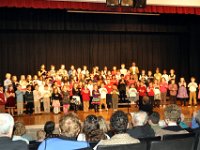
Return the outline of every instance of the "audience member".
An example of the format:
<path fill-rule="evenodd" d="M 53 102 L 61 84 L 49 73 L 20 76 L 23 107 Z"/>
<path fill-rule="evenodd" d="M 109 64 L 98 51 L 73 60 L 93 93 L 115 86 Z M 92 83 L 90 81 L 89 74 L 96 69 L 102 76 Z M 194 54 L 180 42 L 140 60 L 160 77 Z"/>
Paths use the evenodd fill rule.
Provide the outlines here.
<path fill-rule="evenodd" d="M 181 128 L 177 123 L 181 116 L 181 110 L 176 104 L 172 104 L 170 105 L 169 105 L 165 108 L 164 113 L 165 121 L 167 126 L 163 128 L 164 130 L 163 134 L 179 134 L 188 133 L 185 129 Z M 171 132 L 172 131 L 174 132 Z"/>
<path fill-rule="evenodd" d="M 53 134 L 53 133 L 55 129 L 55 122 L 51 121 L 47 121 L 44 126 L 44 130 L 46 134 L 46 136 L 45 134 L 46 138 L 51 138 L 60 136 L 57 134 Z"/>
<path fill-rule="evenodd" d="M 142 99 L 142 102 L 140 106 L 139 105 L 139 110 L 146 112 L 148 115 L 151 115 L 153 111 L 153 105 L 152 105 L 150 100 L 148 96 L 144 96 Z"/>
<path fill-rule="evenodd" d="M 74 114 L 70 113 L 64 116 L 60 119 L 59 124 L 60 136 L 58 137 L 53 138 L 49 138 L 43 141 L 40 145 L 38 149 L 39 150 L 45 150 L 43 149 L 50 150 L 56 150 L 54 149 L 65 150 L 66 148 L 69 150 L 79 149 L 88 147 L 90 145 L 86 142 L 77 141 L 76 139 L 81 130 L 81 124 L 79 118 Z"/>
<path fill-rule="evenodd" d="M 198 133 L 196 134 L 200 135 L 200 110 L 198 111 L 193 113 L 192 123 L 193 127 L 193 132 Z M 194 127 L 195 127 L 195 128 L 194 129 Z"/>
<path fill-rule="evenodd" d="M 0 113 L 0 149 L 3 150 L 28 150 L 28 144 L 27 146 L 26 142 L 19 140 L 21 141 L 12 141 L 12 138 L 11 140 L 14 125 L 14 121 L 13 117 L 9 114 L 4 113 Z"/>
<path fill-rule="evenodd" d="M 96 117 L 98 118 L 99 125 L 101 130 L 103 131 L 107 138 L 107 139 L 111 139 L 110 138 L 107 134 L 109 130 L 109 128 L 107 124 L 105 119 L 101 116 Z"/>
<path fill-rule="evenodd" d="M 148 122 L 152 129 L 154 130 L 156 136 L 157 134 L 158 133 L 162 130 L 161 127 L 160 125 L 159 127 L 160 115 L 158 112 L 153 112 L 149 117 L 149 118 Z"/>
<path fill-rule="evenodd" d="M 39 142 L 43 142 L 41 141 L 45 140 L 45 131 L 43 130 L 38 130 L 36 134 L 37 136 L 37 140 L 35 141 Z"/>
<path fill-rule="evenodd" d="M 199 111 L 195 111 L 194 110 L 191 124 L 191 128 L 194 129 L 199 128 L 200 127 L 199 123 L 198 123 L 196 118 L 197 116 L 200 112 L 199 113 L 200 109 Z"/>
<path fill-rule="evenodd" d="M 137 138 L 142 138 L 153 137 L 155 136 L 155 132 L 154 131 L 148 123 L 148 117 L 147 113 L 143 111 L 138 111 L 140 112 L 133 113 L 132 116 L 132 120 L 133 128 L 128 130 L 128 132 L 132 137 Z"/>
<path fill-rule="evenodd" d="M 99 142 L 99 141 L 104 139 L 108 139 L 110 137 L 107 137 L 105 133 L 104 133 L 102 129 L 100 129 L 100 126 L 98 118 L 94 115 L 88 115 L 85 120 L 83 124 L 83 133 L 79 134 L 78 138 L 76 139 L 79 141 L 87 141 L 93 144 L 91 145 L 94 146 Z"/>
<path fill-rule="evenodd" d="M 181 113 L 180 119 L 178 120 L 178 124 L 181 128 L 186 129 L 190 128 L 189 127 L 184 121 L 185 117 L 184 114 Z"/>
<path fill-rule="evenodd" d="M 23 137 L 22 137 L 26 132 L 26 130 L 24 124 L 20 122 L 15 122 L 14 127 L 14 131 L 12 132 L 14 132 L 12 140 L 15 141 L 21 140 L 27 142 L 25 143 L 29 144 L 29 140 Z"/>
<path fill-rule="evenodd" d="M 39 146 L 41 143 L 42 142 L 45 140 L 45 134 L 44 130 L 38 130 L 36 134 L 37 138 L 36 140 L 32 141 L 29 142 L 29 150 L 37 150 Z"/>

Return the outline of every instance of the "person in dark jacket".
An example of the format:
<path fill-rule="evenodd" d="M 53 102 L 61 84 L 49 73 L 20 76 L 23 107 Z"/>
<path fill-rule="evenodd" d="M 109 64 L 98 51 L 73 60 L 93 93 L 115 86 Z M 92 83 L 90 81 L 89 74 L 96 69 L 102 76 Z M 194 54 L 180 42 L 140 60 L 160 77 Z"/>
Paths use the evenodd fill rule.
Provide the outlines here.
<path fill-rule="evenodd" d="M 121 78 L 118 83 L 118 88 L 120 96 L 120 102 L 124 102 L 126 99 L 126 90 L 127 80 L 126 82 L 124 74 L 121 74 Z"/>
<path fill-rule="evenodd" d="M 148 123 L 148 117 L 147 113 L 143 111 L 139 111 L 139 112 L 132 114 L 132 120 L 133 128 L 132 128 L 127 131 L 129 134 L 130 135 L 135 138 L 144 138 L 153 137 L 155 136 L 155 132 L 154 131 Z"/>
<path fill-rule="evenodd" d="M 22 141 L 12 141 L 12 138 L 11 140 L 14 125 L 14 121 L 13 117 L 9 114 L 5 113 L 0 113 L 0 150 L 28 150 L 28 144 L 27 146 L 26 142 Z"/>
<path fill-rule="evenodd" d="M 33 108 L 34 106 L 33 101 L 34 103 L 33 91 L 31 91 L 31 85 L 27 85 L 26 89 L 27 87 L 27 89 L 24 95 L 24 99 L 26 106 L 26 113 L 28 114 L 32 114 L 33 112 Z"/>
<path fill-rule="evenodd" d="M 150 100 L 148 96 L 144 96 L 142 99 L 142 102 L 140 106 L 139 105 L 139 110 L 146 112 L 148 115 L 151 115 L 153 111 L 153 105 L 152 105 Z"/>

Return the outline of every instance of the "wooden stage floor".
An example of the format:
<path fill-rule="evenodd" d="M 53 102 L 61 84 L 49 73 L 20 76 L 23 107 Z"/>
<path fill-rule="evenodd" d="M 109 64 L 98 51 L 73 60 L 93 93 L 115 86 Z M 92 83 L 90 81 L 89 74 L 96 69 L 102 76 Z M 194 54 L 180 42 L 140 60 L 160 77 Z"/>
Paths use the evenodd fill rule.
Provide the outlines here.
<path fill-rule="evenodd" d="M 57 124 L 58 123 L 60 118 L 63 114 L 62 111 L 60 114 L 56 115 L 51 112 L 52 113 L 47 114 L 41 113 L 43 114 L 35 115 L 31 115 L 15 116 L 15 121 L 19 121 L 24 123 L 26 125 L 44 125 L 46 121 L 53 121 Z M 81 120 L 82 122 L 86 117 L 86 116 L 90 114 L 94 114 L 98 116 L 102 116 L 108 121 L 109 121 L 111 114 L 112 116 L 113 110 L 111 109 L 107 110 L 109 111 L 104 110 L 101 112 L 99 112 L 95 113 L 93 109 L 91 110 L 89 110 L 89 112 L 78 111 L 77 113 L 79 117 Z M 183 114 L 185 115 L 185 122 L 189 123 L 190 122 L 192 117 L 192 113 L 195 111 L 200 110 L 200 106 L 196 107 L 181 107 L 180 105 Z M 119 108 L 119 110 L 122 110 L 127 113 L 136 112 L 138 111 L 138 108 L 135 108 L 135 106 L 131 106 L 128 110 L 127 106 L 126 108 Z M 154 111 L 156 111 L 160 113 L 161 117 L 162 120 L 163 118 L 163 110 L 165 110 L 161 107 L 159 108 L 155 108 Z"/>

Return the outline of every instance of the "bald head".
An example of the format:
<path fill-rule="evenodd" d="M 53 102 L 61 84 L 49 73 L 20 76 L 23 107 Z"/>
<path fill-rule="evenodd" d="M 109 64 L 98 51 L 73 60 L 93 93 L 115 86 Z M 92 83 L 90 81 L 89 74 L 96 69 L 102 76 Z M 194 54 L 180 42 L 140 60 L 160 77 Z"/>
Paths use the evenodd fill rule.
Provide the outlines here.
<path fill-rule="evenodd" d="M 4 113 L 0 113 L 0 137 L 5 136 L 11 137 L 12 135 L 13 128 L 14 124 L 14 120 L 12 116 L 10 114 Z"/>

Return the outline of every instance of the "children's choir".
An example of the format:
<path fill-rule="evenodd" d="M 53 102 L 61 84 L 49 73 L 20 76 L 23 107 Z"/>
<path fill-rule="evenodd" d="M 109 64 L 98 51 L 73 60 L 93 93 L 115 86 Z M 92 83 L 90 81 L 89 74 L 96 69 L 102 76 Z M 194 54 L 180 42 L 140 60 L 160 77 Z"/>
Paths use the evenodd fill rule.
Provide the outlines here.
<path fill-rule="evenodd" d="M 197 88 L 200 89 L 200 84 L 198 87 L 194 77 L 191 78 L 191 82 L 187 85 L 184 78 L 181 78 L 177 85 L 175 71 L 171 68 L 169 76 L 166 70 L 163 70 L 163 74 L 160 73 L 160 69 L 157 67 L 154 75 L 150 69 L 147 73 L 144 69 L 139 73 L 139 69 L 133 61 L 131 68 L 127 69 L 124 63 L 119 70 L 115 65 L 110 71 L 106 66 L 100 71 L 98 66 L 93 67 L 91 73 L 85 65 L 83 69 L 79 68 L 75 69 L 73 64 L 67 72 L 65 65 L 61 65 L 60 69 L 57 70 L 53 64 L 48 72 L 43 64 L 37 74 L 33 76 L 29 75 L 21 75 L 19 82 L 16 76 L 9 73 L 5 74 L 4 86 L 0 85 L 0 112 L 5 112 L 5 107 L 10 114 L 14 115 L 15 108 L 17 108 L 17 114 L 22 115 L 26 107 L 26 114 L 40 114 L 42 108 L 45 113 L 49 113 L 52 109 L 55 114 L 59 114 L 62 109 L 66 115 L 71 107 L 75 112 L 82 108 L 84 112 L 88 112 L 89 108 L 94 108 L 95 112 L 102 111 L 103 105 L 106 111 L 111 107 L 115 112 L 118 108 L 118 102 L 128 102 L 137 104 L 138 106 L 142 105 L 144 96 L 148 96 L 152 106 L 155 107 L 165 106 L 166 104 L 167 95 L 169 95 L 170 103 L 176 104 L 177 98 L 181 100 L 181 105 L 186 106 L 186 100 L 189 98 L 188 106 L 197 106 L 197 99 L 200 98 L 200 91 L 197 98 Z"/>

